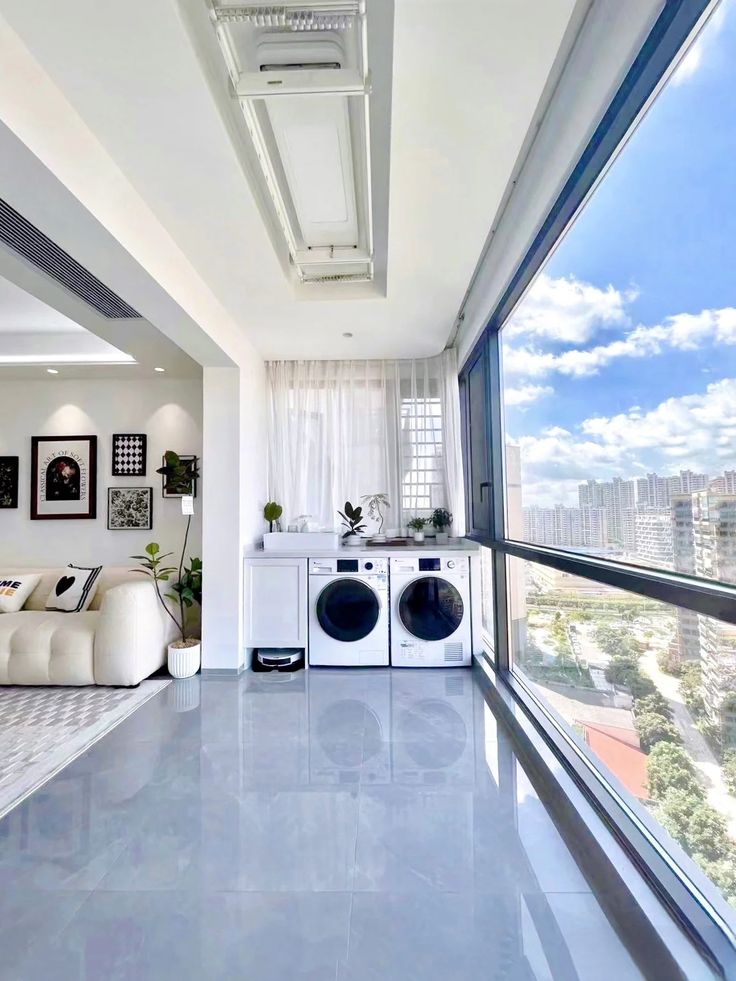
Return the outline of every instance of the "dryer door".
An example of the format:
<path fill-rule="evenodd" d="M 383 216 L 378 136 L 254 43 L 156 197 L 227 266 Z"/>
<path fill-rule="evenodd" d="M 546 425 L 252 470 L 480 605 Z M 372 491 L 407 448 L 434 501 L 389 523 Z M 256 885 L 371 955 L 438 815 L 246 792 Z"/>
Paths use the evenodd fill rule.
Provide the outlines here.
<path fill-rule="evenodd" d="M 440 641 L 446 639 L 456 631 L 462 622 L 464 611 L 464 605 L 461 595 L 453 584 L 439 577 L 433 576 L 425 576 L 411 581 L 404 589 L 399 600 L 398 608 L 399 616 L 403 625 L 410 634 L 424 641 Z"/>
<path fill-rule="evenodd" d="M 323 631 L 333 639 L 345 642 L 353 642 L 360 641 L 371 633 L 378 622 L 380 611 L 380 602 L 374 590 L 364 582 L 349 578 L 332 581 L 323 588 L 317 599 L 315 610 L 318 621 Z"/>

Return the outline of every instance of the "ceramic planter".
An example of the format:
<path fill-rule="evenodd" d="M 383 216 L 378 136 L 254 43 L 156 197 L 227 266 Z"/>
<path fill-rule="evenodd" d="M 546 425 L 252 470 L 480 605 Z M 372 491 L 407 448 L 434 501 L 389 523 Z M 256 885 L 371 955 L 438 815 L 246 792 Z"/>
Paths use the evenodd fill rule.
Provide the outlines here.
<path fill-rule="evenodd" d="M 173 678 L 189 678 L 196 674 L 200 667 L 201 659 L 201 643 L 187 647 L 180 648 L 173 645 L 169 645 L 168 650 L 168 669 Z"/>
<path fill-rule="evenodd" d="M 422 531 L 413 531 L 413 538 L 416 543 L 424 543 L 425 539 L 425 533 Z"/>

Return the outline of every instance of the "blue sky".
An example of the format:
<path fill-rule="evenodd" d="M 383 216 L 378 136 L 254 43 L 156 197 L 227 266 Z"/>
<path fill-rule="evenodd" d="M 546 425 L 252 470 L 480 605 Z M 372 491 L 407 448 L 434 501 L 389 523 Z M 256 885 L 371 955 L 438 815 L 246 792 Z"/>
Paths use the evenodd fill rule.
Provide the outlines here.
<path fill-rule="evenodd" d="M 504 331 L 507 437 L 522 444 L 524 503 L 575 503 L 577 482 L 585 477 L 635 476 L 653 469 L 665 475 L 689 467 L 715 473 L 736 467 L 736 59 L 736 0 L 725 0 L 626 146 Z"/>

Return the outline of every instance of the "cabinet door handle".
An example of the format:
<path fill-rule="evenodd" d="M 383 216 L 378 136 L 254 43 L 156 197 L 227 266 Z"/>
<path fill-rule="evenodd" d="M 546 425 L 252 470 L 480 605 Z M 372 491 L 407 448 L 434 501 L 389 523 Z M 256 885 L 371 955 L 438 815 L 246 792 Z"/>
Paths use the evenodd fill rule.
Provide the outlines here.
<path fill-rule="evenodd" d="M 483 501 L 484 495 L 484 488 L 490 488 L 492 482 L 486 481 L 480 483 L 480 500 Z"/>

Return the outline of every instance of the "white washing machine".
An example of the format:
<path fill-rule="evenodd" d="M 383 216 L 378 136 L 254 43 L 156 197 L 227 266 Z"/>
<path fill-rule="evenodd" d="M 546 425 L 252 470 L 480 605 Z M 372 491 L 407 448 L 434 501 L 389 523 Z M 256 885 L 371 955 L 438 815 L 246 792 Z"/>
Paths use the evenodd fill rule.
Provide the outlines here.
<path fill-rule="evenodd" d="M 470 575 L 468 556 L 451 556 L 431 557 L 407 556 L 390 559 L 390 577 L 392 610 L 391 625 L 391 662 L 394 667 L 431 667 L 470 666 L 472 655 Z"/>
<path fill-rule="evenodd" d="M 388 560 L 384 558 L 350 558 L 309 559 L 308 601 L 309 605 L 309 665 L 338 666 L 385 666 L 389 664 L 389 605 Z"/>

